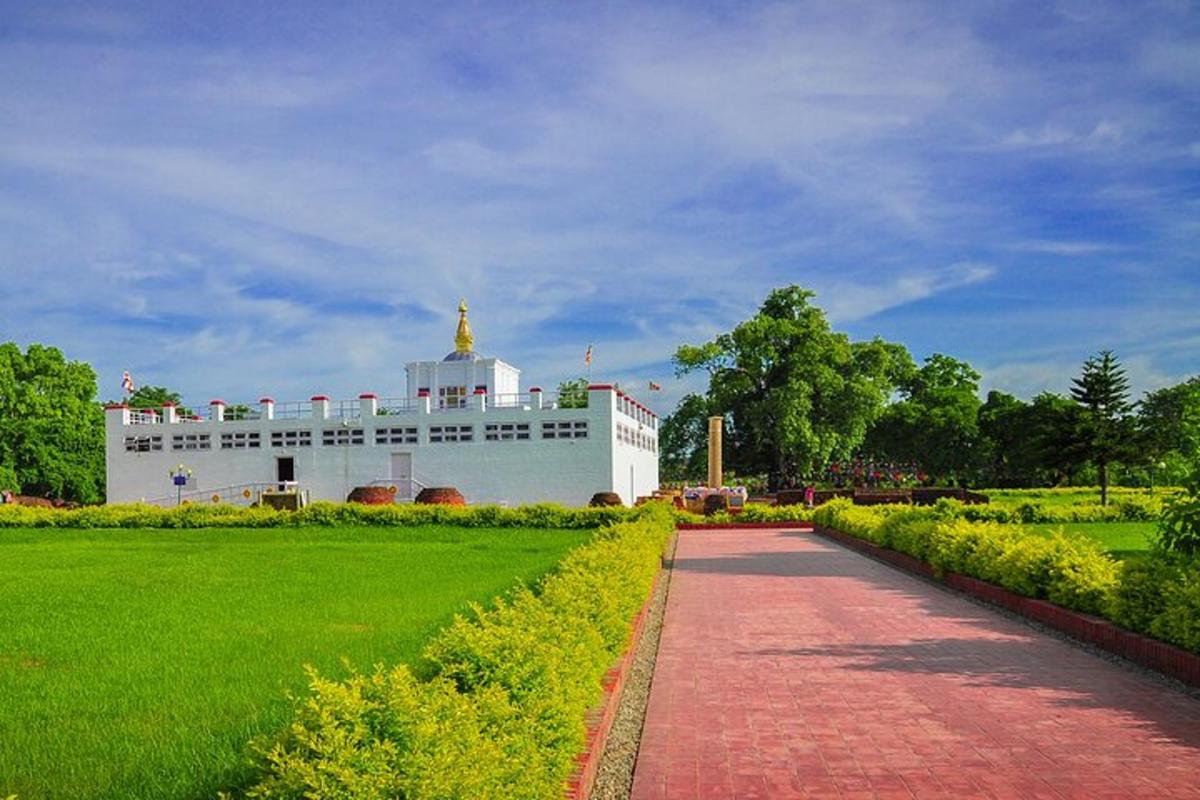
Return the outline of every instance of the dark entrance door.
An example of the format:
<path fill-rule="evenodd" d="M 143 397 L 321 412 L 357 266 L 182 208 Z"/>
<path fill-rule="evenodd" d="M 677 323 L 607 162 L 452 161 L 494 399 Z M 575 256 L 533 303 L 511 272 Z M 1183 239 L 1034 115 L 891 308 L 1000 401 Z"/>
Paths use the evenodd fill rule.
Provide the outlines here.
<path fill-rule="evenodd" d="M 295 481 L 295 467 L 294 458 L 290 457 L 281 457 L 277 459 L 277 479 L 280 491 L 285 488 L 285 482 L 290 482 Z"/>

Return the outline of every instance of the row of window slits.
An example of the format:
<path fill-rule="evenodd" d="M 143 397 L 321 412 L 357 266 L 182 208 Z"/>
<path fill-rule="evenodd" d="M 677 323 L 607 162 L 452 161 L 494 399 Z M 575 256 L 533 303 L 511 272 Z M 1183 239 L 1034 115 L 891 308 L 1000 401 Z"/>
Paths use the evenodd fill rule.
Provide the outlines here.
<path fill-rule="evenodd" d="M 617 437 L 619 442 L 633 446 L 652 452 L 657 452 L 657 441 L 655 438 L 624 424 L 618 423 L 616 427 L 617 431 Z"/>
<path fill-rule="evenodd" d="M 491 441 L 527 440 L 531 439 L 531 429 L 529 423 L 487 423 L 485 427 L 485 440 Z"/>
<path fill-rule="evenodd" d="M 532 436 L 530 423 L 487 423 L 485 427 L 485 441 L 530 440 Z M 541 434 L 543 439 L 579 439 L 588 437 L 588 421 L 583 421 L 543 422 Z M 429 443 L 474 442 L 474 425 L 443 425 L 429 427 Z M 333 428 L 322 430 L 322 445 L 329 446 L 361 445 L 365 443 L 365 431 L 361 428 Z M 418 428 L 412 427 L 376 429 L 375 445 L 415 444 L 419 442 Z M 313 433 L 309 430 L 271 431 L 269 444 L 273 447 L 308 447 L 313 445 Z M 220 434 L 220 449 L 255 449 L 261 446 L 260 432 L 231 432 Z M 211 450 L 211 434 L 184 434 L 172 436 L 172 450 Z M 163 437 L 159 435 L 125 437 L 124 444 L 126 452 L 150 452 L 163 450 Z"/>

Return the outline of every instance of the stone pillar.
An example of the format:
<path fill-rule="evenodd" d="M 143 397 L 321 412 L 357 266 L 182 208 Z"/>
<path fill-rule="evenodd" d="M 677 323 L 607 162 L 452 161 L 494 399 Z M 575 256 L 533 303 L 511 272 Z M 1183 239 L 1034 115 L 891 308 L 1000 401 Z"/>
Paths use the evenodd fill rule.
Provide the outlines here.
<path fill-rule="evenodd" d="M 707 484 L 709 488 L 720 488 L 723 484 L 723 472 L 722 467 L 723 463 L 722 446 L 723 416 L 711 416 L 708 421 L 709 440 L 708 445 L 708 477 Z"/>

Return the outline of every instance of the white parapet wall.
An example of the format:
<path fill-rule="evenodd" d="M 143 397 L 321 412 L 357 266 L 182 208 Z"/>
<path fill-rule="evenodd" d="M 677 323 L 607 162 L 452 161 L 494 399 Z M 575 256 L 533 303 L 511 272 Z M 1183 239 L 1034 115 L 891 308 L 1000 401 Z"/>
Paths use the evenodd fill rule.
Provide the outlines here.
<path fill-rule="evenodd" d="M 440 408 L 429 395 L 385 401 L 366 393 L 354 401 L 336 402 L 318 394 L 305 403 L 276 403 L 269 397 L 249 406 L 229 406 L 215 399 L 203 418 L 183 418 L 170 405 L 160 410 L 133 410 L 118 404 L 106 410 L 107 498 L 110 503 L 155 501 L 175 495 L 170 472 L 181 465 L 192 474 L 186 491 L 205 493 L 236 485 L 294 481 L 314 499 L 344 501 L 353 488 L 391 481 L 400 485 L 401 495 L 424 486 L 454 486 L 472 503 L 522 504 L 549 501 L 575 506 L 586 504 L 595 492 L 617 492 L 628 505 L 658 488 L 658 418 L 638 402 L 607 385 L 590 386 L 586 408 L 566 408 L 535 388 L 526 393 L 490 396 L 482 385 L 462 408 Z"/>

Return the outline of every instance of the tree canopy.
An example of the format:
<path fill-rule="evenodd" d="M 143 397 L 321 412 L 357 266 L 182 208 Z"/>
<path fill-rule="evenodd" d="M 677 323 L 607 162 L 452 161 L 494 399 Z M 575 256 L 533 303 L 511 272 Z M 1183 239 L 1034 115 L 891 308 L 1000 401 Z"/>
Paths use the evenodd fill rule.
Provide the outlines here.
<path fill-rule="evenodd" d="M 979 428 L 980 401 L 978 395 L 980 375 L 966 363 L 942 354 L 934 354 L 926 359 L 923 366 L 904 377 L 899 386 L 900 400 L 891 404 L 871 428 L 866 441 L 866 448 L 870 453 L 896 461 L 914 462 L 930 473 L 941 478 L 963 482 L 976 474 L 982 456 Z"/>
<path fill-rule="evenodd" d="M 97 389 L 95 373 L 87 363 L 68 361 L 57 348 L 33 344 L 23 352 L 14 342 L 0 344 L 0 483 L 8 482 L 13 485 L 0 487 L 17 489 L 25 493 L 85 502 L 95 502 L 103 499 L 105 466 L 103 410 L 95 401 Z"/>
<path fill-rule="evenodd" d="M 674 358 L 678 375 L 705 370 L 709 377 L 707 398 L 711 412 L 727 416 L 726 465 L 741 474 L 767 474 L 769 485 L 776 488 L 789 479 L 815 477 L 831 459 L 850 457 L 861 444 L 871 423 L 879 416 L 897 378 L 911 369 L 911 359 L 904 347 L 879 340 L 852 342 L 847 335 L 832 331 L 822 310 L 810 302 L 815 293 L 794 285 L 772 291 L 755 316 L 707 343 L 680 346 Z"/>
<path fill-rule="evenodd" d="M 1085 361 L 1080 376 L 1072 380 L 1071 396 L 1081 407 L 1082 413 L 1079 418 L 1078 437 L 1079 447 L 1098 468 L 1102 505 L 1107 504 L 1108 466 L 1115 461 L 1138 457 L 1133 420 L 1130 414 L 1132 406 L 1129 400 L 1129 385 L 1124 370 L 1112 352 L 1105 350 Z"/>

